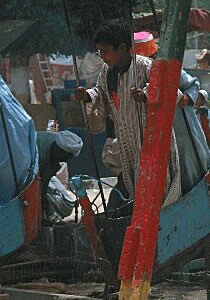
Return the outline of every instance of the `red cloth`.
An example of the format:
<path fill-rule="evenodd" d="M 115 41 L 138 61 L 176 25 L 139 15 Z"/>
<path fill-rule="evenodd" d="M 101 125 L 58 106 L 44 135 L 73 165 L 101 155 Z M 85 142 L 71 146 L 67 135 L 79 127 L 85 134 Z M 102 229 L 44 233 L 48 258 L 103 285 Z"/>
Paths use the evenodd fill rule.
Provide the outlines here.
<path fill-rule="evenodd" d="M 117 92 L 112 91 L 112 96 L 116 107 L 118 110 L 119 104 Z"/>
<path fill-rule="evenodd" d="M 206 137 L 207 142 L 209 145 L 210 141 L 210 131 L 208 123 L 208 120 L 206 116 L 202 115 L 200 115 L 201 124 L 205 135 Z"/>

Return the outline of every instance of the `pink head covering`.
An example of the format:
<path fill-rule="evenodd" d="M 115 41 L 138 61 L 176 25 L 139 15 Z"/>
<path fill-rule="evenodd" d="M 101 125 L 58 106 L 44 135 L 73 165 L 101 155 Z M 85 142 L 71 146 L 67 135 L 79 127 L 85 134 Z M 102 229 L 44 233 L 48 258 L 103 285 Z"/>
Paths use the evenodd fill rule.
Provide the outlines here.
<path fill-rule="evenodd" d="M 138 54 L 144 56 L 150 56 L 154 55 L 157 51 L 158 47 L 154 39 L 152 34 L 149 32 L 142 31 L 140 32 L 135 32 L 134 34 L 134 38 L 136 49 L 136 54 Z"/>

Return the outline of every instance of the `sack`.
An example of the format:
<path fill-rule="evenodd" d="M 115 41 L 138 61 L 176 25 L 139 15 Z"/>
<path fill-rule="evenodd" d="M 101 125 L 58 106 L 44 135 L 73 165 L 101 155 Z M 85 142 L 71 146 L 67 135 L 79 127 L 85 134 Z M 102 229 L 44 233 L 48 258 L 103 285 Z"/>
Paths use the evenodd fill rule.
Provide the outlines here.
<path fill-rule="evenodd" d="M 68 170 L 67 163 L 65 162 L 61 162 L 59 163 L 61 167 L 57 173 L 56 174 L 57 179 L 65 186 L 63 187 L 67 187 L 68 183 L 68 179 L 69 175 L 68 174 Z"/>
<path fill-rule="evenodd" d="M 67 216 L 71 215 L 73 209 L 75 204 L 75 201 L 71 199 L 70 195 L 69 195 L 64 186 L 56 177 L 57 176 L 53 176 L 50 181 L 48 186 L 47 195 L 47 210 L 46 215 L 50 222 L 51 221 L 55 221 L 60 220 Z"/>
<path fill-rule="evenodd" d="M 116 138 L 107 138 L 103 149 L 102 155 L 102 159 L 103 163 L 106 167 L 111 169 L 116 176 L 118 176 L 122 171 L 122 169 L 120 157 L 120 152 L 118 143 Z"/>

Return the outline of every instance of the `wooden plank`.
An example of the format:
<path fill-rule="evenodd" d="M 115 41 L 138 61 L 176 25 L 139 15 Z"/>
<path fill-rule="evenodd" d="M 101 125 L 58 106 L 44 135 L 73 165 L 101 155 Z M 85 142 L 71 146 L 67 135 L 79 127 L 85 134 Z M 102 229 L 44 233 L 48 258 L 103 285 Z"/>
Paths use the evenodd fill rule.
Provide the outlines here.
<path fill-rule="evenodd" d="M 0 288 L 0 292 L 1 291 L 8 294 L 9 296 L 9 300 L 29 300 L 27 299 L 34 300 L 80 300 L 93 300 L 93 298 L 87 296 L 83 296 L 67 294 L 60 294 L 44 292 L 31 290 L 18 289 L 12 288 Z M 99 300 L 99 298 L 94 298 L 94 300 Z"/>
<path fill-rule="evenodd" d="M 62 293 L 64 294 L 66 293 L 65 284 L 60 282 L 29 282 L 27 283 L 19 283 L 14 286 L 14 288 L 29 290 L 40 291 L 53 293 L 62 294 Z M 0 299 L 1 300 L 1 297 Z"/>

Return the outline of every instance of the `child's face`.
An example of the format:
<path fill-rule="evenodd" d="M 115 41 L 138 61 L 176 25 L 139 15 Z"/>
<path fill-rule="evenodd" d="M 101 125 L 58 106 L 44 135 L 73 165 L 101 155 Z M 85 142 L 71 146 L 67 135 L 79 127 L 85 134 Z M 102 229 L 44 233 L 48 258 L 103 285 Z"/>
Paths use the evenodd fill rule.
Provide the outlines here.
<path fill-rule="evenodd" d="M 128 53 L 126 50 L 126 46 L 124 43 L 120 44 L 118 48 L 116 50 L 112 45 L 101 43 L 96 44 L 96 46 L 98 50 L 98 54 L 109 67 L 112 67 L 121 63 L 125 58 L 128 54 Z"/>
<path fill-rule="evenodd" d="M 196 107 L 199 107 L 205 104 L 205 100 L 204 97 L 200 94 L 198 94 L 198 97 L 196 103 Z"/>

